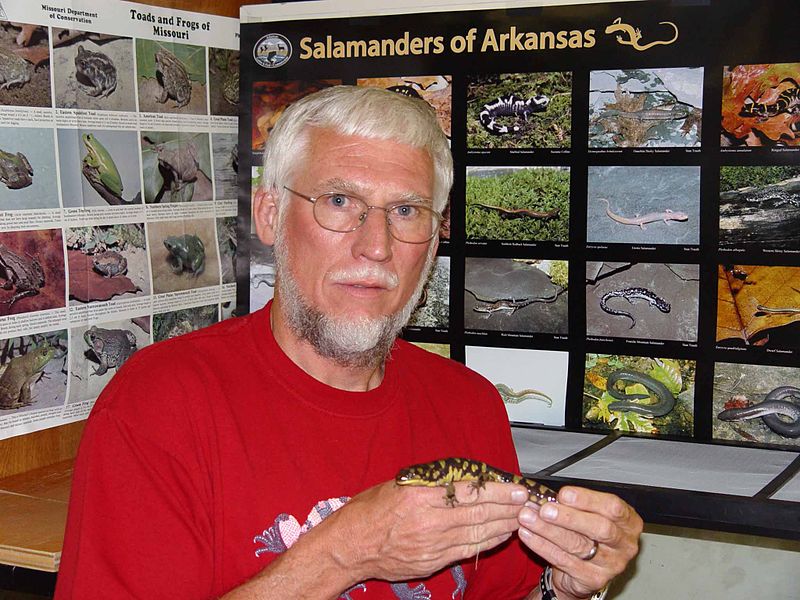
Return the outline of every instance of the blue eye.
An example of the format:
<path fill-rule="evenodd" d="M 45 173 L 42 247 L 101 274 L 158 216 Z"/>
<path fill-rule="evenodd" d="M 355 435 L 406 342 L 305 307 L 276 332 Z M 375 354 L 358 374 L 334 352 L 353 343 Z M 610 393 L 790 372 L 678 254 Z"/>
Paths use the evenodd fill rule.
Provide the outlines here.
<path fill-rule="evenodd" d="M 324 196 L 326 204 L 331 208 L 349 208 L 352 203 L 351 199 L 345 195 L 341 194 L 329 194 Z"/>

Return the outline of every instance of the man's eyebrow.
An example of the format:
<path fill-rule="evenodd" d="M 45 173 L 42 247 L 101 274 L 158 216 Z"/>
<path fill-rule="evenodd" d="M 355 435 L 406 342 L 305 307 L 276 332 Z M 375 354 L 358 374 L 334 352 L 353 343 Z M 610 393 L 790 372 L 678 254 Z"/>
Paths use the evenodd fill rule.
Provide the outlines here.
<path fill-rule="evenodd" d="M 335 192 L 357 196 L 363 198 L 367 195 L 366 190 L 363 186 L 355 182 L 347 180 L 337 177 L 333 177 L 317 184 L 315 187 L 315 193 L 330 193 Z M 432 199 L 413 192 L 409 191 L 400 194 L 389 203 L 393 205 L 406 203 L 425 204 L 432 204 Z"/>

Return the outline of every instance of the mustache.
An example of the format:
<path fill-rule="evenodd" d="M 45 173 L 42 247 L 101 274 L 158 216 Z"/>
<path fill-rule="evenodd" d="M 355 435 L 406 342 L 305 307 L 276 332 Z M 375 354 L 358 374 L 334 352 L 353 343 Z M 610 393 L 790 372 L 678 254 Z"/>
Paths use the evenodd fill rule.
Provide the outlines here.
<path fill-rule="evenodd" d="M 395 288 L 399 285 L 399 278 L 395 273 L 386 270 L 376 265 L 363 265 L 358 267 L 347 269 L 342 269 L 330 272 L 328 276 L 333 283 L 357 283 L 367 281 L 385 288 L 391 290 Z"/>

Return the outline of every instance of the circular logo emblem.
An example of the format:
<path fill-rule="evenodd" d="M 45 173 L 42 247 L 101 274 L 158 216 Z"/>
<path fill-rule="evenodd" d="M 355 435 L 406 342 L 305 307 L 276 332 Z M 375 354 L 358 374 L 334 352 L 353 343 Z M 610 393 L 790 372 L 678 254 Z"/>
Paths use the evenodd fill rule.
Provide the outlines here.
<path fill-rule="evenodd" d="M 275 33 L 271 33 L 262 37 L 255 45 L 253 51 L 253 55 L 256 62 L 263 67 L 270 69 L 281 67 L 291 58 L 292 52 L 292 47 L 290 42 L 285 36 Z"/>

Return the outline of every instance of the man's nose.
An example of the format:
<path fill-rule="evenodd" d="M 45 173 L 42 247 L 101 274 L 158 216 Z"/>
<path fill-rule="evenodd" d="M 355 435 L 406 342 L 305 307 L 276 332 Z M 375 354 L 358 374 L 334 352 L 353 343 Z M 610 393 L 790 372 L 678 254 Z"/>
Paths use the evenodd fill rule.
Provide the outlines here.
<path fill-rule="evenodd" d="M 354 258 L 363 256 L 373 261 L 382 262 L 389 260 L 392 255 L 392 243 L 393 239 L 389 230 L 388 213 L 383 207 L 369 206 L 364 214 L 362 225 L 351 234 L 357 237 L 353 247 Z"/>

